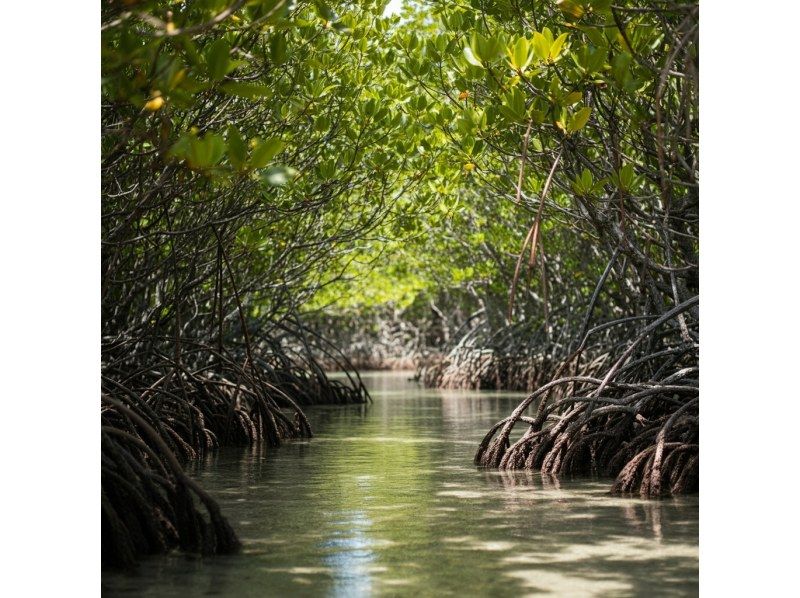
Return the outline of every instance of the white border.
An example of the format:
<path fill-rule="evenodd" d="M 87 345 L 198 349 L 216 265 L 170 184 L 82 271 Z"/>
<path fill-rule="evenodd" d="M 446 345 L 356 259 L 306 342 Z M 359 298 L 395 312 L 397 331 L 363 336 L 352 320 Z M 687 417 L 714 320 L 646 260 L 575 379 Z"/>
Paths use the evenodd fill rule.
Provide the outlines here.
<path fill-rule="evenodd" d="M 14 596 L 100 595 L 100 444 L 99 425 L 100 251 L 99 146 L 100 16 L 96 3 L 54 2 L 19 5 L 6 11 L 4 32 L 0 38 L 2 85 L 0 104 L 4 132 L 0 146 L 0 206 L 0 232 L 2 340 L 2 412 L 0 416 L 0 448 L 3 506 L 1 595 Z"/>
<path fill-rule="evenodd" d="M 3 371 L 0 433 L 3 485 L 3 595 L 99 595 L 100 559 L 98 392 L 99 386 L 99 15 L 95 3 L 41 3 L 10 10 L 0 43 L 3 82 L 0 107 L 6 132 L 0 144 L 1 188 L 0 246 Z M 797 77 L 798 9 L 791 3 L 754 4 L 704 1 L 701 11 L 701 265 L 702 359 L 701 585 L 704 595 L 785 595 L 796 590 L 798 522 L 797 459 L 800 436 L 800 399 L 796 383 L 798 324 L 798 219 L 800 183 Z"/>
<path fill-rule="evenodd" d="M 796 594 L 798 554 L 798 442 L 800 438 L 800 394 L 793 379 L 797 366 L 798 312 L 798 209 L 800 182 L 797 76 L 798 11 L 795 4 L 780 2 L 765 4 L 704 1 L 701 5 L 701 377 L 701 593 L 710 596 L 779 596 Z"/>

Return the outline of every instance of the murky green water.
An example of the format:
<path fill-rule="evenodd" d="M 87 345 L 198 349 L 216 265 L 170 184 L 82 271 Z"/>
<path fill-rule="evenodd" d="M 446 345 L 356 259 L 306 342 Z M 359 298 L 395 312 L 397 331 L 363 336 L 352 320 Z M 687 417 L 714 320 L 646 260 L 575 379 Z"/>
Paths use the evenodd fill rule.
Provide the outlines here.
<path fill-rule="evenodd" d="M 320 407 L 307 410 L 317 437 L 269 451 L 227 449 L 196 466 L 196 475 L 218 500 L 246 546 L 242 554 L 198 560 L 177 554 L 145 561 L 135 575 L 103 574 L 103 595 L 154 596 L 348 596 L 389 595 L 515 596 L 550 593 L 567 596 L 695 595 L 698 588 L 698 498 L 656 501 L 608 497 L 609 480 L 551 480 L 536 474 L 478 470 L 470 463 L 478 442 L 493 422 L 509 413 L 521 394 L 422 390 L 407 380 L 407 373 L 366 374 L 375 402 L 367 407 Z"/>

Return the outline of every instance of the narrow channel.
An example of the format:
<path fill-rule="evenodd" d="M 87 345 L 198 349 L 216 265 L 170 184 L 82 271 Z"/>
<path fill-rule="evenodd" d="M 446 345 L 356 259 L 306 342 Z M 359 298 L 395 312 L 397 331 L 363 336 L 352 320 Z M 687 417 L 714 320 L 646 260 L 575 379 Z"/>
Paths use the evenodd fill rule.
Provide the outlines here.
<path fill-rule="evenodd" d="M 240 555 L 198 559 L 178 553 L 145 559 L 134 574 L 103 573 L 103 595 L 158 596 L 233 596 L 514 595 L 558 594 L 563 596 L 696 595 L 698 588 L 698 496 L 654 500 L 609 496 L 610 480 L 593 478 L 557 479 L 530 472 L 512 473 L 478 469 L 471 463 L 477 444 L 493 423 L 510 413 L 519 401 L 521 393 L 424 389 L 409 379 L 410 372 L 368 373 L 363 376 L 375 401 L 368 406 L 313 407 L 306 410 L 316 435 L 312 440 L 291 442 L 277 449 L 226 448 L 191 466 L 192 472 L 217 499 L 245 545 Z"/>

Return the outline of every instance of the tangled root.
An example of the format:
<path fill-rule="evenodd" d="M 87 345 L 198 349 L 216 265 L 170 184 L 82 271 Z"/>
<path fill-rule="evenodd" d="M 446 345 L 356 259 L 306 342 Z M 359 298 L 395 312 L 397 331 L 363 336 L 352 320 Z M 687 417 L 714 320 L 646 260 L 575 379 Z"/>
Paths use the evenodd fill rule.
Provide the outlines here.
<path fill-rule="evenodd" d="M 475 464 L 507 470 L 535 469 L 547 474 L 598 473 L 617 477 L 611 491 L 618 494 L 638 493 L 646 498 L 694 492 L 698 489 L 699 457 L 699 429 L 698 344 L 675 327 L 663 326 L 698 301 L 695 296 L 644 328 L 627 346 L 624 352 L 601 377 L 584 374 L 558 377 L 530 394 L 508 417 L 495 424 L 482 441 L 475 456 Z M 519 421 L 529 426 L 518 440 L 510 442 L 511 431 Z M 523 415 L 536 400 L 538 404 L 536 417 Z M 576 362 L 580 350 L 565 362 Z"/>
<path fill-rule="evenodd" d="M 419 362 L 417 376 L 425 386 L 438 388 L 479 390 L 486 389 L 521 391 L 532 391 L 545 383 L 560 364 L 555 343 L 547 339 L 541 328 L 526 322 L 505 326 L 492 333 L 487 322 L 483 321 L 467 333 L 446 353 Z M 606 356 L 600 355 L 597 361 L 587 366 L 587 369 L 600 369 Z"/>
<path fill-rule="evenodd" d="M 195 482 L 185 474 L 180 463 L 160 432 L 158 422 L 149 422 L 146 411 L 103 394 L 101 496 L 102 562 L 103 566 L 132 567 L 142 555 L 162 553 L 177 546 L 185 551 L 206 554 L 235 552 L 241 546 L 233 530 L 222 515 L 216 502 Z M 194 500 L 199 500 L 207 515 L 207 520 Z"/>
<path fill-rule="evenodd" d="M 311 427 L 299 404 L 324 403 L 362 403 L 371 399 L 356 374 L 349 384 L 327 378 L 318 367 L 312 370 L 308 363 L 293 361 L 275 347 L 249 362 L 249 356 L 217 352 L 213 347 L 185 340 L 180 361 L 149 353 L 134 354 L 115 348 L 124 357 L 105 364 L 102 379 L 102 565 L 130 568 L 144 555 L 163 553 L 174 548 L 205 555 L 235 552 L 241 544 L 214 500 L 182 470 L 184 463 L 220 446 L 245 445 L 262 442 L 274 447 L 287 439 L 313 436 Z"/>

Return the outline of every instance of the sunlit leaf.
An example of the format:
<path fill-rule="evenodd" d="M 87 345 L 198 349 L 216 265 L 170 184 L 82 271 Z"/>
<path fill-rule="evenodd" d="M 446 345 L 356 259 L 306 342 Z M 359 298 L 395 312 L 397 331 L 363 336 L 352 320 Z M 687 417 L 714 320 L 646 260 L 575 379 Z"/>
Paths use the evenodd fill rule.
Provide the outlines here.
<path fill-rule="evenodd" d="M 555 61 L 558 58 L 562 48 L 567 38 L 568 33 L 563 33 L 556 38 L 551 45 L 548 53 L 548 57 L 551 61 Z"/>
<path fill-rule="evenodd" d="M 249 164 L 251 168 L 263 168 L 283 149 L 284 144 L 277 136 L 263 141 L 257 142 L 252 154 Z"/>
<path fill-rule="evenodd" d="M 464 56 L 469 63 L 475 66 L 479 67 L 483 67 L 482 63 L 473 53 L 472 49 L 467 45 L 463 50 Z"/>

